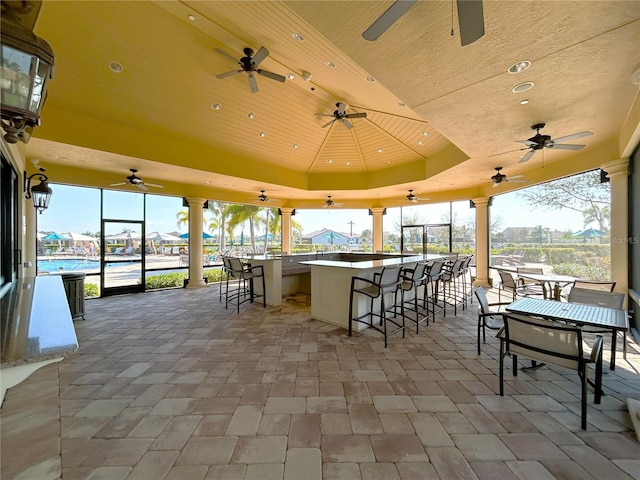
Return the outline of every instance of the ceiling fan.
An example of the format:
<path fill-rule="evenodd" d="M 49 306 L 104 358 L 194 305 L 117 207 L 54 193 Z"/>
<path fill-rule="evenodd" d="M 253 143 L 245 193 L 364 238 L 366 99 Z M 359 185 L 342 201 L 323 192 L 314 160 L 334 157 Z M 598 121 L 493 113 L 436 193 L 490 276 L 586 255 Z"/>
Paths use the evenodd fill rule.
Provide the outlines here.
<path fill-rule="evenodd" d="M 261 202 L 275 202 L 276 200 L 271 199 L 267 197 L 264 190 L 260 190 L 260 193 L 257 198 Z"/>
<path fill-rule="evenodd" d="M 528 146 L 522 148 L 501 153 L 500 155 L 517 151 L 529 150 L 530 151 L 523 155 L 519 161 L 521 163 L 528 161 L 537 151 L 546 148 L 560 150 L 579 150 L 585 147 L 585 145 L 571 144 L 563 144 L 562 142 L 592 135 L 594 134 L 589 131 L 580 132 L 552 139 L 550 135 L 542 135 L 539 131 L 545 127 L 546 123 L 541 123 L 531 126 L 531 129 L 536 131 L 536 135 L 526 140 L 517 140 L 518 143 L 523 143 Z"/>
<path fill-rule="evenodd" d="M 164 186 L 150 183 L 146 183 L 139 177 L 136 174 L 139 170 L 131 168 L 131 175 L 127 176 L 125 182 L 117 183 L 109 185 L 112 186 L 118 186 L 125 185 L 129 184 L 137 187 L 143 190 L 148 190 L 147 186 L 151 187 L 160 188 L 164 188 Z"/>
<path fill-rule="evenodd" d="M 524 180 L 523 175 L 516 175 L 508 178 L 507 176 L 501 173 L 502 167 L 494 167 L 497 173 L 491 177 L 493 184 L 493 188 L 497 188 L 503 182 L 523 183 L 527 183 L 529 181 L 525 179 Z"/>
<path fill-rule="evenodd" d="M 354 126 L 347 119 L 360 118 L 366 118 L 367 114 L 363 112 L 361 113 L 352 113 L 350 114 L 346 113 L 346 104 L 339 102 L 335 104 L 337 108 L 332 114 L 324 114 L 318 113 L 314 115 L 319 116 L 323 116 L 334 117 L 332 120 L 321 126 L 324 128 L 330 125 L 336 121 L 342 122 L 347 128 L 351 129 Z"/>
<path fill-rule="evenodd" d="M 420 198 L 418 197 L 414 194 L 412 189 L 409 189 L 408 192 L 409 192 L 407 196 L 406 194 L 406 199 L 414 203 L 418 203 L 418 201 L 422 201 L 431 200 L 428 198 Z"/>
<path fill-rule="evenodd" d="M 234 57 L 223 50 L 216 48 L 217 52 L 234 62 L 240 65 L 241 69 L 229 71 L 215 76 L 219 79 L 223 79 L 244 72 L 248 73 L 249 84 L 251 92 L 254 93 L 258 92 L 258 88 L 257 81 L 255 77 L 255 73 L 280 82 L 285 82 L 286 78 L 283 76 L 257 67 L 270 53 L 265 47 L 261 47 L 255 55 L 253 49 L 246 47 L 243 51 L 245 56 L 238 60 Z"/>
<path fill-rule="evenodd" d="M 331 195 L 328 195 L 326 200 L 323 206 L 323 208 L 331 207 L 338 208 L 342 207 L 344 205 L 341 203 L 336 202 L 332 199 Z"/>
<path fill-rule="evenodd" d="M 473 43 L 484 35 L 484 30 L 483 9 L 482 0 L 457 0 L 457 5 L 461 45 L 464 46 Z M 372 24 L 365 31 L 362 35 L 365 40 L 371 41 L 375 41 L 383 34 L 405 13 L 418 1 L 416 0 L 397 0 Z M 451 33 L 453 36 L 453 29 Z"/>

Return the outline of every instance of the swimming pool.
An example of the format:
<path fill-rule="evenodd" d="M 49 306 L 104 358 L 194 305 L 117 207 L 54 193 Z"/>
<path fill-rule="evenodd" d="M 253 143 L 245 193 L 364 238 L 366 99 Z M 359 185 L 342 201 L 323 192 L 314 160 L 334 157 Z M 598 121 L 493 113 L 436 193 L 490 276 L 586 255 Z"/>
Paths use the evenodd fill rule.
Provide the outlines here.
<path fill-rule="evenodd" d="M 38 271 L 43 272 L 76 271 L 95 272 L 99 271 L 100 264 L 99 260 L 89 259 L 54 259 L 44 260 L 38 259 L 37 263 Z M 137 262 L 119 262 L 117 263 L 106 263 L 106 268 L 131 264 Z"/>

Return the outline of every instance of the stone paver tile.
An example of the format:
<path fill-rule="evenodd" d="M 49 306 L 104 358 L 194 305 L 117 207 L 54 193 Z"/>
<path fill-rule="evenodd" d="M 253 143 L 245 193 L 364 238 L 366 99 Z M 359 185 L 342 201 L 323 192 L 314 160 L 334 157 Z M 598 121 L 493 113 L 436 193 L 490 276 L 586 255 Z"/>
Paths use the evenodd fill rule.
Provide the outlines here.
<path fill-rule="evenodd" d="M 349 417 L 353 434 L 380 434 L 384 432 L 377 413 L 376 408 L 372 405 L 349 405 Z"/>
<path fill-rule="evenodd" d="M 323 462 L 323 480 L 350 480 L 360 478 L 360 469 L 358 463 L 329 463 Z"/>
<path fill-rule="evenodd" d="M 144 416 L 148 414 L 151 409 L 150 407 L 127 407 L 120 414 L 112 418 L 104 427 L 94 434 L 94 438 L 124 438 L 139 422 Z"/>
<path fill-rule="evenodd" d="M 135 466 L 127 478 L 127 480 L 145 480 L 155 478 L 163 478 L 167 475 L 179 453 L 178 451 L 150 451 L 145 454 Z"/>
<path fill-rule="evenodd" d="M 582 432 L 577 434 L 585 443 L 593 448 L 609 459 L 628 459 L 637 460 L 640 456 L 640 444 L 632 441 L 622 434 L 602 432 Z"/>
<path fill-rule="evenodd" d="M 92 417 L 88 418 L 76 417 L 61 417 L 61 428 L 62 438 L 91 438 L 107 424 L 112 419 L 109 417 Z M 8 428 L 5 424 L 4 428 Z"/>
<path fill-rule="evenodd" d="M 149 415 L 140 420 L 140 421 L 127 435 L 128 438 L 157 438 L 171 420 L 172 420 L 173 416 Z"/>
<path fill-rule="evenodd" d="M 190 438 L 178 457 L 175 463 L 177 465 L 212 465 L 229 463 L 238 438 L 236 437 L 214 437 L 210 436 L 204 437 L 194 437 Z"/>
<path fill-rule="evenodd" d="M 384 434 L 382 435 L 372 435 L 370 440 L 377 462 L 425 462 L 429 460 L 420 440 L 415 434 Z"/>
<path fill-rule="evenodd" d="M 534 461 L 509 461 L 505 463 L 507 466 L 515 475 L 520 480 L 555 480 L 555 478 L 540 462 Z"/>
<path fill-rule="evenodd" d="M 187 416 L 177 416 L 172 419 L 152 444 L 150 450 L 181 450 L 192 435 L 195 429 L 201 421 L 202 417 L 198 415 L 191 415 Z"/>
<path fill-rule="evenodd" d="M 246 473 L 248 469 L 246 465 L 212 465 L 209 470 L 204 480 L 244 480 L 248 478 Z M 275 479 L 281 478 L 276 476 Z"/>
<path fill-rule="evenodd" d="M 266 402 L 263 413 L 266 414 L 288 414 L 305 413 L 306 405 L 306 399 L 303 397 L 269 397 Z"/>
<path fill-rule="evenodd" d="M 457 403 L 475 403 L 476 399 L 463 385 L 460 381 L 443 381 L 438 383 L 446 394 L 452 402 Z"/>
<path fill-rule="evenodd" d="M 566 426 L 556 420 L 555 418 L 544 412 L 523 412 L 522 416 L 527 420 L 541 433 L 548 437 L 557 445 L 583 444 L 583 440 L 573 432 L 567 429 Z"/>
<path fill-rule="evenodd" d="M 82 462 L 82 466 L 98 467 L 103 466 L 126 466 L 133 467 L 146 452 L 151 444 L 152 439 L 107 439 L 95 451 Z"/>
<path fill-rule="evenodd" d="M 415 431 L 407 415 L 400 413 L 380 413 L 378 416 L 380 423 L 385 434 L 413 434 Z"/>
<path fill-rule="evenodd" d="M 546 412 L 555 411 L 564 411 L 565 407 L 557 401 L 545 395 L 513 395 L 512 398 L 524 406 L 527 411 L 542 411 Z"/>
<path fill-rule="evenodd" d="M 119 414 L 131 403 L 131 399 L 101 399 L 97 400 L 94 400 L 76 414 L 78 417 L 113 417 Z"/>
<path fill-rule="evenodd" d="M 362 463 L 360 467 L 361 474 L 363 479 L 372 480 L 401 480 L 396 467 L 393 463 Z"/>
<path fill-rule="evenodd" d="M 559 459 L 564 460 L 568 458 L 566 454 L 556 445 L 544 435 L 531 433 L 516 433 L 512 434 L 499 434 L 499 437 L 502 441 L 516 456 L 519 460 L 534 460 Z"/>
<path fill-rule="evenodd" d="M 286 455 L 286 459 L 284 467 L 284 480 L 322 480 L 322 462 L 320 448 L 289 448 Z"/>
<path fill-rule="evenodd" d="M 504 461 L 517 459 L 513 454 L 502 442 L 497 436 L 490 434 L 455 434 L 451 436 L 454 442 L 457 447 L 468 461 L 500 460 Z"/>
<path fill-rule="evenodd" d="M 417 395 L 411 397 L 418 411 L 423 412 L 455 412 L 459 411 L 455 403 L 450 398 L 445 395 Z"/>
<path fill-rule="evenodd" d="M 471 467 L 480 480 L 518 480 L 516 476 L 507 466 L 503 461 L 470 461 L 469 463 Z"/>
<path fill-rule="evenodd" d="M 227 428 L 231 420 L 232 415 L 204 415 L 193 433 L 194 436 L 210 436 L 223 435 Z"/>
<path fill-rule="evenodd" d="M 355 382 L 359 382 L 380 381 L 384 382 L 388 380 L 386 374 L 381 370 L 352 370 L 353 379 Z"/>
<path fill-rule="evenodd" d="M 432 464 L 424 462 L 402 462 L 395 465 L 400 476 L 401 480 L 440 480 Z"/>
<path fill-rule="evenodd" d="M 411 413 L 407 415 L 424 447 L 449 446 L 454 446 L 453 441 L 433 413 Z"/>
<path fill-rule="evenodd" d="M 295 414 L 291 416 L 290 430 L 288 433 L 288 448 L 318 448 L 320 444 L 321 433 L 320 428 L 320 414 Z"/>
<path fill-rule="evenodd" d="M 263 414 L 260 423 L 257 434 L 260 435 L 288 435 L 290 428 L 290 421 L 291 415 L 285 414 Z"/>
<path fill-rule="evenodd" d="M 568 445 L 561 448 L 569 457 L 596 478 L 605 478 L 608 480 L 620 480 L 628 478 L 626 473 L 621 470 L 614 464 L 605 457 L 587 445 Z M 640 478 L 640 469 L 636 473 Z"/>
<path fill-rule="evenodd" d="M 118 377 L 137 377 L 143 373 L 150 368 L 153 364 L 149 362 L 138 362 L 140 363 L 135 363 L 121 373 L 116 376 Z"/>
<path fill-rule="evenodd" d="M 319 396 L 307 397 L 306 408 L 307 413 L 316 413 L 320 414 L 325 413 L 347 413 L 347 407 L 345 397 Z"/>
<path fill-rule="evenodd" d="M 392 395 L 376 395 L 372 397 L 377 412 L 396 413 L 403 413 L 416 412 L 417 410 L 415 405 L 411 398 L 412 397 L 400 395 L 398 396 Z"/>
<path fill-rule="evenodd" d="M 523 415 L 524 412 L 493 412 L 492 414 L 509 433 L 537 433 L 538 431 Z"/>
<path fill-rule="evenodd" d="M 459 450 L 453 447 L 427 447 L 427 454 L 439 477 L 443 479 L 470 480 L 477 480 L 477 477 L 464 457 Z"/>
<path fill-rule="evenodd" d="M 448 434 L 461 433 L 476 433 L 476 429 L 471 424 L 462 413 L 456 412 L 440 412 L 435 414 L 435 416 Z"/>
<path fill-rule="evenodd" d="M 317 377 L 297 377 L 295 382 L 294 395 L 297 396 L 306 396 L 310 397 L 319 395 L 319 382 Z"/>
<path fill-rule="evenodd" d="M 198 399 L 186 398 L 164 398 L 157 403 L 150 412 L 150 415 L 186 415 L 194 413 L 194 407 L 199 401 Z"/>
<path fill-rule="evenodd" d="M 439 372 L 445 380 L 456 381 L 463 381 L 476 380 L 476 376 L 472 373 L 464 369 L 449 369 L 445 370 L 440 370 Z"/>
<path fill-rule="evenodd" d="M 550 473 L 556 478 L 561 478 L 587 480 L 599 480 L 598 477 L 593 476 L 579 464 L 571 460 L 551 459 L 543 460 L 541 462 Z"/>
<path fill-rule="evenodd" d="M 237 436 L 246 435 L 255 435 L 258 429 L 262 415 L 262 408 L 250 405 L 244 406 L 240 405 L 236 409 L 232 416 L 231 420 L 225 433 L 225 435 Z"/>
<path fill-rule="evenodd" d="M 345 396 L 345 391 L 344 384 L 340 382 L 321 382 L 319 385 L 319 396 Z"/>
<path fill-rule="evenodd" d="M 349 414 L 321 414 L 320 418 L 321 432 L 322 435 L 337 435 L 342 434 L 349 436 L 352 432 Z"/>
<path fill-rule="evenodd" d="M 255 464 L 284 463 L 287 445 L 287 436 L 262 436 L 260 437 L 239 437 L 231 459 L 231 463 Z"/>
<path fill-rule="evenodd" d="M 460 411 L 469 421 L 479 433 L 502 433 L 506 432 L 505 428 L 498 422 L 496 418 L 491 415 L 481 404 L 457 404 Z"/>
<path fill-rule="evenodd" d="M 208 470 L 207 466 L 202 465 L 200 466 L 175 466 L 170 469 L 167 475 L 163 480 L 204 480 Z"/>
<path fill-rule="evenodd" d="M 98 467 L 92 471 L 90 475 L 86 477 L 86 480 L 125 480 L 133 468 L 129 467 L 110 467 L 106 466 L 104 467 Z"/>
<path fill-rule="evenodd" d="M 239 401 L 239 405 L 257 405 L 264 406 L 265 403 L 268 396 L 269 389 L 269 385 L 265 384 L 250 384 L 252 385 L 247 385 Z"/>
<path fill-rule="evenodd" d="M 339 462 L 352 462 L 357 463 L 370 462 L 374 462 L 375 459 L 369 437 L 365 435 L 327 435 L 322 437 L 322 441 L 321 450 L 323 463 Z"/>
<path fill-rule="evenodd" d="M 637 478 L 640 477 L 639 473 L 640 471 L 640 459 L 634 460 L 624 460 L 612 460 L 612 462 L 629 475 L 633 478 Z"/>
<path fill-rule="evenodd" d="M 344 396 L 348 404 L 372 404 L 373 402 L 367 386 L 367 382 L 350 382 L 344 384 Z"/>
<path fill-rule="evenodd" d="M 518 412 L 527 411 L 527 408 L 517 401 L 511 396 L 503 396 L 492 394 L 487 395 L 476 395 L 475 398 L 484 408 L 490 412 Z"/>
<path fill-rule="evenodd" d="M 209 398 L 193 399 L 194 403 L 191 404 L 192 408 L 190 413 L 205 415 L 216 414 L 233 414 L 238 405 L 239 397 L 225 397 L 221 398 L 218 397 L 214 398 Z"/>

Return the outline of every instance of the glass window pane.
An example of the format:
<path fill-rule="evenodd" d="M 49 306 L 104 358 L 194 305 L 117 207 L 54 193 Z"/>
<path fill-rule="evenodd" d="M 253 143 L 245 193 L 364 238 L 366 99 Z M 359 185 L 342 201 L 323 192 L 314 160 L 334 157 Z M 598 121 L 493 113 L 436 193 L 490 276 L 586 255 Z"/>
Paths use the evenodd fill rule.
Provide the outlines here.
<path fill-rule="evenodd" d="M 105 219 L 143 220 L 144 212 L 144 194 L 136 192 L 128 192 L 108 190 L 103 190 L 103 215 Z"/>

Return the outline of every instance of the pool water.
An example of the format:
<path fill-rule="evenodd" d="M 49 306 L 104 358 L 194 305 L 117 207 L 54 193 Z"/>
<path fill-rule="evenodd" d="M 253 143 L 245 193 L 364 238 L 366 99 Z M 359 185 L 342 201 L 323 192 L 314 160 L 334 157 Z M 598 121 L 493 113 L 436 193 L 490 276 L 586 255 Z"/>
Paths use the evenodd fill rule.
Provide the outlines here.
<path fill-rule="evenodd" d="M 51 260 L 38 260 L 37 263 L 38 271 L 43 272 L 75 271 L 88 271 L 99 270 L 100 263 L 99 260 L 85 259 L 53 259 Z M 119 262 L 117 263 L 107 263 L 106 268 L 113 267 L 119 265 L 127 264 L 130 262 Z"/>

